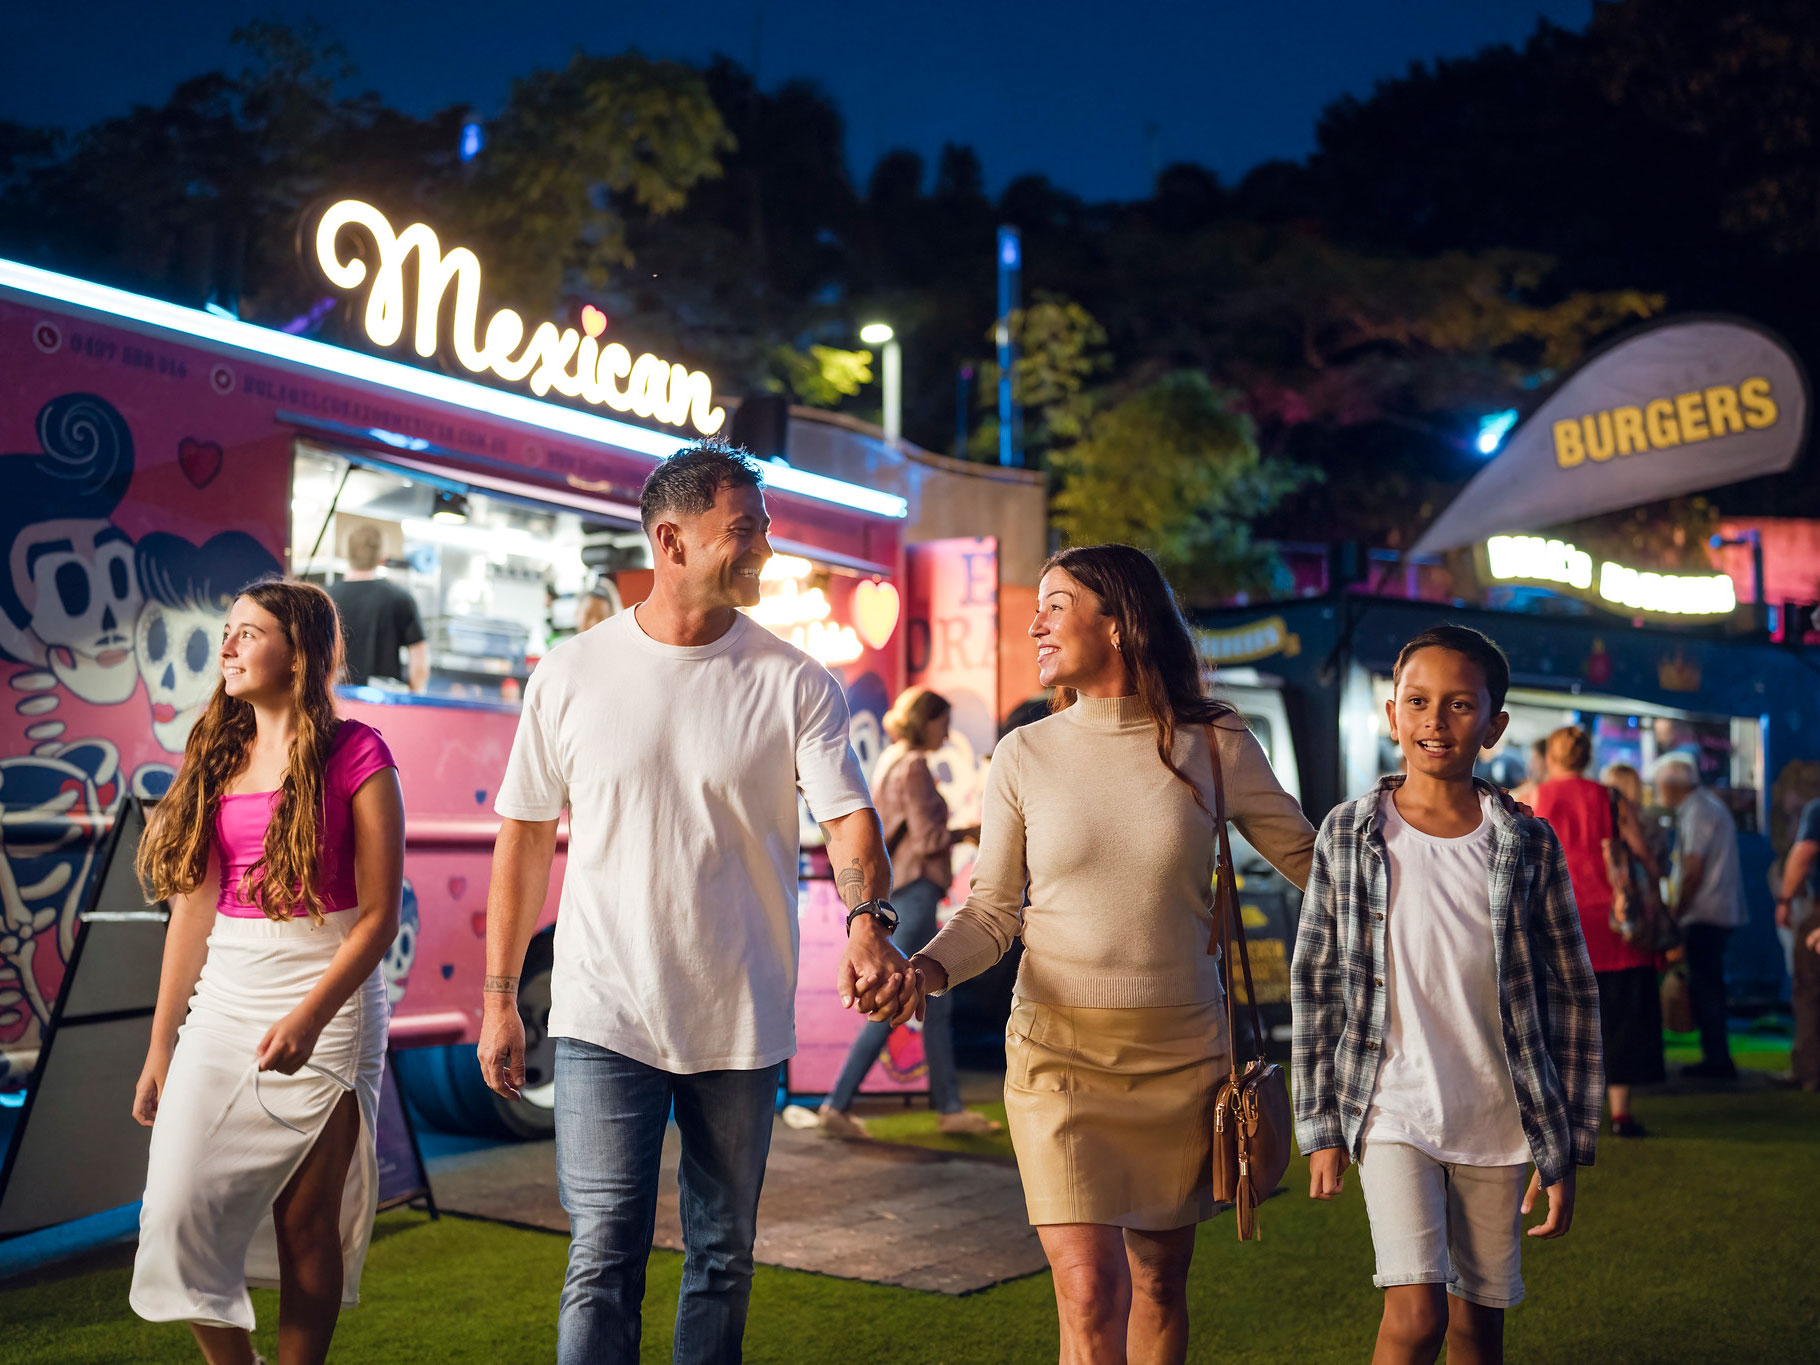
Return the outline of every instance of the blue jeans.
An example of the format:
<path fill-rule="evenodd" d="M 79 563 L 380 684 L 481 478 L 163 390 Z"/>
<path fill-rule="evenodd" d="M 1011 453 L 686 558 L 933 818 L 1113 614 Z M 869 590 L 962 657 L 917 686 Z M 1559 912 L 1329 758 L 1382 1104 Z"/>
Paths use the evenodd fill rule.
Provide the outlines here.
<path fill-rule="evenodd" d="M 955 1069 L 950 1016 L 952 997 L 948 993 L 927 1000 L 922 1037 L 929 1078 L 932 1107 L 942 1114 L 959 1112 L 962 1107 Z M 945 889 L 923 877 L 892 894 L 892 902 L 899 915 L 899 926 L 893 937 L 894 944 L 907 957 L 927 945 L 937 933 L 936 912 Z M 828 1101 L 831 1108 L 844 1111 L 851 1105 L 865 1077 L 885 1047 L 892 1027 L 886 1022 L 868 1021 L 859 1032 Z"/>
<path fill-rule="evenodd" d="M 756 1213 L 775 1113 L 778 1067 L 675 1075 L 587 1042 L 564 1037 L 555 1040 L 555 1113 L 559 1195 L 571 1221 L 571 1246 L 559 1317 L 558 1365 L 636 1362 L 639 1358 L 642 1296 L 652 1242 L 664 1135 L 672 1106 L 681 1139 L 680 1208 L 685 1254 L 672 1360 L 716 1365 L 739 1361 L 752 1279 Z"/>

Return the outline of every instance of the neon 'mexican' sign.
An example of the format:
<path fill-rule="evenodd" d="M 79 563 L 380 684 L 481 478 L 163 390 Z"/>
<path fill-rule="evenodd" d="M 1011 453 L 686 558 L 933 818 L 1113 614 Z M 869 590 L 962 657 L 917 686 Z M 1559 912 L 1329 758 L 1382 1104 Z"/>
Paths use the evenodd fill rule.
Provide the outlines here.
<path fill-rule="evenodd" d="M 634 359 L 624 344 L 598 342 L 606 320 L 596 309 L 587 309 L 581 331 L 542 321 L 526 338 L 526 321 L 514 310 L 500 309 L 480 328 L 481 263 L 471 250 L 458 246 L 445 255 L 435 231 L 421 222 L 395 233 L 385 216 L 370 204 L 350 199 L 335 203 L 318 219 L 313 240 L 316 266 L 334 287 L 353 292 L 371 279 L 364 314 L 365 333 L 377 345 L 390 348 L 401 340 L 407 318 L 405 264 L 413 252 L 418 253 L 413 347 L 424 358 L 435 354 L 442 331 L 442 304 L 454 287 L 450 331 L 455 358 L 472 374 L 491 373 L 510 382 L 525 381 L 540 398 L 551 392 L 680 427 L 687 423 L 703 436 L 715 435 L 725 423 L 725 410 L 714 405 L 709 376 L 646 353 Z M 343 259 L 337 244 L 344 229 L 361 228 L 371 237 L 378 257 L 374 269 L 358 257 Z"/>

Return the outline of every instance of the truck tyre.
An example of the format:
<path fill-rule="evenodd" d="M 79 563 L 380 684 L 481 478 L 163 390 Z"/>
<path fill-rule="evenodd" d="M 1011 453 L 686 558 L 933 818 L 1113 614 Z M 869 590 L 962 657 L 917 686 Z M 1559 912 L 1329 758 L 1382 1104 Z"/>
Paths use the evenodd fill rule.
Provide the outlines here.
<path fill-rule="evenodd" d="M 474 1044 L 412 1049 L 393 1054 L 398 1077 L 404 1095 L 427 1123 L 445 1132 L 518 1140 L 550 1139 L 554 1132 L 554 1041 L 548 1034 L 553 941 L 548 930 L 534 938 L 528 949 L 520 985 L 519 1008 L 526 1035 L 525 1081 L 518 1101 L 508 1100 L 489 1089 L 483 1080 Z"/>

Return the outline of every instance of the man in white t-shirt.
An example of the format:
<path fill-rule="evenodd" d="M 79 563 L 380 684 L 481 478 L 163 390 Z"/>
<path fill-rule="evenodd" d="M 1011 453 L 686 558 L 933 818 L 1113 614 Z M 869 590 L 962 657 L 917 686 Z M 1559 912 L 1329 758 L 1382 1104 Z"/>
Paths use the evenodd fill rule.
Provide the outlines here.
<path fill-rule="evenodd" d="M 1690 999 L 1701 1038 L 1702 1061 L 1682 1067 L 1683 1076 L 1724 1080 L 1737 1075 L 1729 1050 L 1724 960 L 1730 933 L 1747 921 L 1736 824 L 1726 806 L 1714 793 L 1700 786 L 1696 764 L 1682 754 L 1672 753 L 1657 762 L 1653 775 L 1659 801 L 1674 812 L 1676 833 L 1674 886 L 1677 892 L 1673 912 L 1682 929 Z"/>
<path fill-rule="evenodd" d="M 524 1035 L 516 1004 L 518 976 L 547 891 L 561 810 L 570 810 L 570 834 L 554 948 L 549 1031 L 556 1040 L 555 1101 L 559 1191 L 573 1230 L 559 1320 L 559 1362 L 638 1360 L 641 1306 L 666 1124 L 673 1109 L 681 1140 L 680 1189 L 685 1258 L 673 1351 L 676 1362 L 738 1361 L 749 1299 L 757 1204 L 772 1127 L 780 1063 L 794 1053 L 799 793 L 823 827 L 841 894 L 852 911 L 844 972 L 861 1008 L 903 1022 L 916 1001 L 891 940 L 890 869 L 870 797 L 849 741 L 849 709 L 828 670 L 738 611 L 759 601 L 759 571 L 771 554 L 758 468 L 740 452 L 708 445 L 674 455 L 646 480 L 640 508 L 654 558 L 655 584 L 646 601 L 554 647 L 534 671 L 496 810 L 503 820 L 492 871 L 480 1064 L 491 1088 L 515 1098 L 524 1076 Z"/>

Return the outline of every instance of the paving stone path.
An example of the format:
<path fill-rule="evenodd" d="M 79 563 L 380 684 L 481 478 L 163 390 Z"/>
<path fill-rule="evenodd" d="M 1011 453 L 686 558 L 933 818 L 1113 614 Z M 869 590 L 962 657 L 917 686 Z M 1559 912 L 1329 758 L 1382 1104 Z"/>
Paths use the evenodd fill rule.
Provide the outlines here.
<path fill-rule="evenodd" d="M 882 1142 L 828 1140 L 815 1131 L 796 1131 L 776 1124 L 760 1207 L 756 1259 L 762 1263 L 931 1292 L 963 1294 L 1040 1271 L 1046 1266 L 1035 1231 L 1027 1223 L 1018 1172 L 1008 1160 L 965 1156 Z M 433 1160 L 430 1176 L 439 1206 L 448 1211 L 566 1233 L 570 1223 L 558 1200 L 553 1141 L 496 1147 Z M 666 1135 L 655 1239 L 657 1246 L 682 1250 L 675 1183 L 680 1141 L 673 1126 Z"/>

